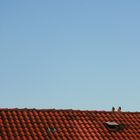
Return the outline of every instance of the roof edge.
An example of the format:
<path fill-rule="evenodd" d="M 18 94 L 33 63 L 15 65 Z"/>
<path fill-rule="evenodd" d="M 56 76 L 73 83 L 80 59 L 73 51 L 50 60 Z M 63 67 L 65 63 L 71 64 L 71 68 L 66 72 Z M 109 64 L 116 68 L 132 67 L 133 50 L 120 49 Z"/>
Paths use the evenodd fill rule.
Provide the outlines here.
<path fill-rule="evenodd" d="M 78 112 L 76 111 L 89 112 L 102 113 L 102 112 L 106 113 L 104 112 L 109 113 L 130 113 L 134 114 L 138 113 L 139 115 L 140 112 L 136 111 L 135 112 L 127 111 L 120 111 L 122 112 L 114 111 L 116 112 L 101 110 L 85 110 L 71 109 L 60 109 L 50 108 L 46 109 L 32 108 L 0 108 L 0 111 L 18 111 L 16 110 L 25 111 L 35 111 L 33 110 L 38 111 L 65 111 L 63 112 L 67 111 L 71 111 Z"/>

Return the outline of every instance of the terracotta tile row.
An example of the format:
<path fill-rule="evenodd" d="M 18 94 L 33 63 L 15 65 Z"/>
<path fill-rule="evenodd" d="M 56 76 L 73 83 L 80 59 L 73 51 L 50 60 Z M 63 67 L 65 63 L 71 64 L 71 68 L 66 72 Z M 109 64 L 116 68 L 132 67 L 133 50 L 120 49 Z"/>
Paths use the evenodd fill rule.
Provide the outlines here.
<path fill-rule="evenodd" d="M 63 110 L 46 110 L 26 109 L 0 109 L 0 140 L 4 139 L 5 140 L 12 140 L 16 139 L 17 140 L 21 139 L 38 140 L 36 139 L 43 140 L 97 140 L 133 140 L 140 140 L 140 113 L 136 112 L 135 113 L 127 112 L 113 112 L 97 111 Z M 115 128 L 115 126 L 106 126 L 104 122 L 117 122 L 121 129 Z"/>

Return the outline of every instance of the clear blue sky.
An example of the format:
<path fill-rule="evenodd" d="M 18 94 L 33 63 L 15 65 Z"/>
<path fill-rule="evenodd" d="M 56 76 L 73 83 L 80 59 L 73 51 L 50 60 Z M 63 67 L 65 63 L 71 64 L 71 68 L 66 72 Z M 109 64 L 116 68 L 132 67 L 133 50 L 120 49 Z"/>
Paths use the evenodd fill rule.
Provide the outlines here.
<path fill-rule="evenodd" d="M 63 0 L 45 0 L 47 1 L 29 0 L 20 1 L 18 0 L 8 1 L 0 1 L 0 107 L 16 107 L 20 108 L 25 107 L 34 108 L 60 108 L 65 109 L 69 108 L 76 109 L 101 110 L 110 110 L 112 106 L 122 106 L 123 110 L 128 111 L 140 111 L 140 1 L 136 0 L 116 0 L 73 0 L 69 1 Z"/>

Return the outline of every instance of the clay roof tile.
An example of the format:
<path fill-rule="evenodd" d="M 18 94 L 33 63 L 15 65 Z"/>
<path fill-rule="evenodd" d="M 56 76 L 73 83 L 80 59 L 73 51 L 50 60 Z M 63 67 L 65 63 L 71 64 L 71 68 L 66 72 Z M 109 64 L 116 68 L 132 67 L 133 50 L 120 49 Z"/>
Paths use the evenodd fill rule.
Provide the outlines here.
<path fill-rule="evenodd" d="M 47 110 L 43 109 L 42 110 L 32 109 L 15 109 L 0 109 L 0 121 L 1 131 L 0 140 L 3 139 L 7 140 L 10 139 L 12 140 L 17 139 L 26 139 L 32 139 L 37 140 L 38 138 L 43 140 L 46 139 L 56 140 L 54 139 L 63 140 L 93 140 L 91 139 L 98 140 L 118 140 L 129 139 L 129 140 L 133 139 L 138 140 L 140 137 L 140 112 L 117 112 L 95 111 L 91 111 L 69 110 L 59 110 L 51 109 Z"/>

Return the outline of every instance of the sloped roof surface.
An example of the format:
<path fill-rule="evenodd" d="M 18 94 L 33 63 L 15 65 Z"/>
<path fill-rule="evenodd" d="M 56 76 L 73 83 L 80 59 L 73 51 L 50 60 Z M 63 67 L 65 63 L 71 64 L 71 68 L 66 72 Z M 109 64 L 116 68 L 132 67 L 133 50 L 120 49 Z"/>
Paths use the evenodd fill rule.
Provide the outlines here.
<path fill-rule="evenodd" d="M 67 110 L 46 110 L 26 109 L 0 109 L 0 140 L 140 140 L 140 113 L 136 112 L 135 113 L 129 112 L 117 112 L 95 111 L 89 111 Z M 120 125 L 120 129 L 112 129 L 105 125 L 105 122 L 114 122 Z"/>

